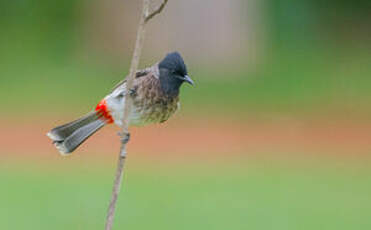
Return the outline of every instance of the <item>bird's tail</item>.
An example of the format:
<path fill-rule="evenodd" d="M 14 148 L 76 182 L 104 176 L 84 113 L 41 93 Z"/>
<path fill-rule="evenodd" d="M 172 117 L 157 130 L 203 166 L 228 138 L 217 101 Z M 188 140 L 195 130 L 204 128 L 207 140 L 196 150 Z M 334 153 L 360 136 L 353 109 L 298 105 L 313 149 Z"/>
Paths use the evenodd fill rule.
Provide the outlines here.
<path fill-rule="evenodd" d="M 86 115 L 76 120 L 66 124 L 56 127 L 46 134 L 52 139 L 54 144 L 59 151 L 63 155 L 67 155 L 72 152 L 88 138 L 105 125 L 106 121 L 96 111 L 92 111 Z"/>

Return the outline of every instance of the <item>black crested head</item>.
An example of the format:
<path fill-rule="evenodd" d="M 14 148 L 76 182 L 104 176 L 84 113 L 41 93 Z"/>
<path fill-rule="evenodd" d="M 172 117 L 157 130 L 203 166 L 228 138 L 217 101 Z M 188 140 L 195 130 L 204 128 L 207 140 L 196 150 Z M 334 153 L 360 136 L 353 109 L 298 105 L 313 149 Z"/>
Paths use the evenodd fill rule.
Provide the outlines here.
<path fill-rule="evenodd" d="M 174 73 L 176 73 L 183 76 L 188 74 L 187 71 L 187 69 L 183 59 L 179 53 L 177 52 L 173 52 L 168 54 L 167 55 L 159 64 L 159 68 L 161 69 L 162 68 L 167 69 Z"/>
<path fill-rule="evenodd" d="M 189 78 L 186 66 L 182 57 L 178 52 L 174 52 L 168 54 L 159 64 L 160 76 L 160 80 L 161 86 L 163 90 L 166 94 L 175 96 L 179 94 L 179 89 L 183 82 L 189 83 L 193 85 L 193 81 Z"/>

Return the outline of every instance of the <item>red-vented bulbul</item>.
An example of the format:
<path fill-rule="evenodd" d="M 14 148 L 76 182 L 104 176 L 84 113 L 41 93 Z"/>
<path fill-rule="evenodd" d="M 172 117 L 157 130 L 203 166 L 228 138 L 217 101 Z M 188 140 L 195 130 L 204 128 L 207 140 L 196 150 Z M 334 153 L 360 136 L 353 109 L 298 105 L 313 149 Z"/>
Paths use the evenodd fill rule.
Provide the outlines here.
<path fill-rule="evenodd" d="M 183 82 L 186 82 L 193 85 L 194 83 L 188 75 L 186 66 L 182 57 L 177 51 L 169 54 L 159 63 L 153 66 L 137 72 L 132 89 L 127 89 L 126 84 L 126 80 L 120 83 L 103 99 L 98 104 L 95 109 L 79 119 L 52 129 L 47 135 L 52 139 L 57 149 L 64 155 L 71 153 L 90 136 L 107 124 L 114 123 L 122 128 L 122 122 L 126 97 L 131 97 L 132 106 L 129 116 L 129 125 L 135 125 L 139 126 L 151 123 L 158 123 L 165 122 L 179 107 L 179 89 Z"/>

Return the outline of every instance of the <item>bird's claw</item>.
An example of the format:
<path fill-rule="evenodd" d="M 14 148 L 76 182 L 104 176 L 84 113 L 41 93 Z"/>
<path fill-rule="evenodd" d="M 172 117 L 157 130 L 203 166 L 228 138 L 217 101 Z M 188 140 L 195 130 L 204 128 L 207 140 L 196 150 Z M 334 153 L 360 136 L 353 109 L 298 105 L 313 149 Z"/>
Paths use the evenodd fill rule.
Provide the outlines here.
<path fill-rule="evenodd" d="M 120 132 L 118 132 L 119 137 L 120 135 L 121 144 L 122 144 L 121 146 L 120 157 L 125 158 L 127 153 L 126 150 L 126 144 L 129 142 L 130 138 L 130 133 Z"/>
<path fill-rule="evenodd" d="M 128 133 L 118 132 L 119 137 L 120 135 L 121 143 L 123 144 L 127 144 L 129 142 L 130 138 L 130 133 Z"/>
<path fill-rule="evenodd" d="M 134 96 L 136 94 L 136 90 L 134 89 L 129 89 L 129 94 L 130 96 Z"/>

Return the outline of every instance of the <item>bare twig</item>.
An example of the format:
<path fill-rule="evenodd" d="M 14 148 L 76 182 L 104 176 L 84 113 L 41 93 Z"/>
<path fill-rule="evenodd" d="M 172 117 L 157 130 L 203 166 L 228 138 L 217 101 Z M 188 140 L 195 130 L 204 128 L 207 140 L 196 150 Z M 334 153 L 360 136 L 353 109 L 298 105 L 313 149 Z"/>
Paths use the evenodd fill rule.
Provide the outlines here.
<path fill-rule="evenodd" d="M 111 199 L 109 206 L 107 215 L 106 222 L 105 230 L 111 230 L 113 222 L 116 204 L 121 186 L 121 182 L 123 177 L 124 167 L 127 152 L 126 149 L 126 144 L 128 143 L 130 136 L 128 128 L 129 123 L 129 119 L 128 115 L 130 114 L 131 106 L 131 97 L 126 97 L 123 120 L 122 133 L 120 134 L 121 138 L 121 145 L 117 168 L 114 183 Z M 137 35 L 134 52 L 131 63 L 129 75 L 126 79 L 126 89 L 129 90 L 133 87 L 134 78 L 137 71 L 142 50 L 145 33 L 145 27 L 146 23 L 163 10 L 168 1 L 169 0 L 164 0 L 158 8 L 150 12 L 150 0 L 143 0 L 143 7 L 141 16 L 140 21 L 138 26 Z"/>
<path fill-rule="evenodd" d="M 168 1 L 169 0 L 163 0 L 163 1 L 158 8 L 154 10 L 150 13 L 148 12 L 150 11 L 146 11 L 145 16 L 145 23 L 146 23 L 156 15 L 160 13 L 161 13 L 161 12 L 164 8 Z"/>

